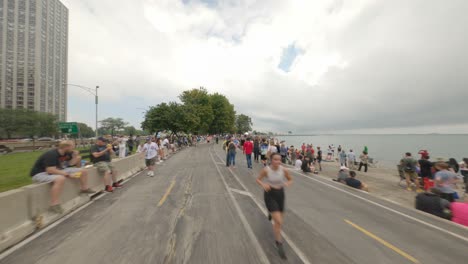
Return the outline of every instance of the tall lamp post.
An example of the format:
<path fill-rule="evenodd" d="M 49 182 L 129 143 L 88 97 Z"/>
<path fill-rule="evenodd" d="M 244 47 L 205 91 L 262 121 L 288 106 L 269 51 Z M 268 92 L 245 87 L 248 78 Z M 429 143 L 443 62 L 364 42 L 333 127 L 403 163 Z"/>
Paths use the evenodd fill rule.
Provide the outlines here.
<path fill-rule="evenodd" d="M 96 86 L 95 89 L 79 85 L 73 84 L 66 84 L 66 85 L 80 88 L 95 96 L 95 136 L 97 139 L 98 135 L 98 90 L 99 86 Z"/>

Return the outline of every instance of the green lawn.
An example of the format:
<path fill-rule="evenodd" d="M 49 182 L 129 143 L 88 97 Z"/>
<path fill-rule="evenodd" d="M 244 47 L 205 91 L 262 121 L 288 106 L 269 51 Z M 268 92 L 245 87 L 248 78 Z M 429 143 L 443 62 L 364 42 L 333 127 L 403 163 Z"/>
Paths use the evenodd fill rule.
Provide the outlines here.
<path fill-rule="evenodd" d="M 13 153 L 4 155 L 0 155 L 0 192 L 1 192 L 21 187 L 32 183 L 31 178 L 29 175 L 32 167 L 37 158 L 44 152 L 42 151 L 37 151 L 35 152 L 31 152 Z"/>

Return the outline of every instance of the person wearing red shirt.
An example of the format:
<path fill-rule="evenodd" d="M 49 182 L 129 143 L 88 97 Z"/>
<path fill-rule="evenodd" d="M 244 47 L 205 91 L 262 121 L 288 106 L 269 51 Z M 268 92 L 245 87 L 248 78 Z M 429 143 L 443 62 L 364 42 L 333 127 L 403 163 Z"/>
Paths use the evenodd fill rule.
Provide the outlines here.
<path fill-rule="evenodd" d="M 253 144 L 250 138 L 247 138 L 247 139 L 243 146 L 243 151 L 246 156 L 248 168 L 250 169 L 254 168 L 252 166 L 252 160 Z"/>

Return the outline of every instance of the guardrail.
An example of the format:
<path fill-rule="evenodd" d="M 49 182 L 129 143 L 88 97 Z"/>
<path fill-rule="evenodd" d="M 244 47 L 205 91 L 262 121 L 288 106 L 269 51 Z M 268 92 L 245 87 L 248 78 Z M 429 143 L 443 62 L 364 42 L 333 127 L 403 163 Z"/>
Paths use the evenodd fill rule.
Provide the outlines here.
<path fill-rule="evenodd" d="M 59 219 L 62 215 L 52 214 L 48 212 L 50 201 L 50 183 L 42 183 L 40 184 L 33 184 L 17 189 L 0 193 L 0 252 L 17 243 L 35 231 Z M 66 180 L 61 197 L 62 206 L 66 214 L 72 211 L 78 207 L 90 201 L 91 197 L 88 195 L 80 195 L 79 180 Z M 117 179 L 122 180 L 126 179 L 145 168 L 144 159 L 143 154 L 136 154 L 113 162 L 117 172 Z M 96 191 L 102 190 L 104 186 L 102 179 L 98 174 L 95 168 L 88 168 L 88 184 L 90 188 Z"/>

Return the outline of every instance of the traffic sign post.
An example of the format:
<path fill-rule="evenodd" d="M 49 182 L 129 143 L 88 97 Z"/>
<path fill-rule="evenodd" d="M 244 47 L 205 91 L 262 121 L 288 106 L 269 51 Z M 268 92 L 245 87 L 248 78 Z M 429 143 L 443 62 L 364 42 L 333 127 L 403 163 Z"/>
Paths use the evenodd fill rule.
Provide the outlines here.
<path fill-rule="evenodd" d="M 71 134 L 75 135 L 79 134 L 79 130 L 78 126 L 76 122 L 62 122 L 58 123 L 59 128 L 61 132 L 62 133 L 67 134 Z"/>

